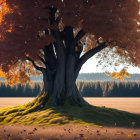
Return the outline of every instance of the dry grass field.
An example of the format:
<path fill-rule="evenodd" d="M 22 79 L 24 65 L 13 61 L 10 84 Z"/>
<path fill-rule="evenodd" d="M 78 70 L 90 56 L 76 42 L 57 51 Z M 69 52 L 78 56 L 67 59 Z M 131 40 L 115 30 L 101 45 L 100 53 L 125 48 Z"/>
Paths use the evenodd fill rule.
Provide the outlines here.
<path fill-rule="evenodd" d="M 140 98 L 84 98 L 91 104 L 97 106 L 103 106 L 111 108 L 113 108 L 129 112 L 133 113 L 140 114 Z"/>
<path fill-rule="evenodd" d="M 125 112 L 119 111 L 113 109 L 90 107 L 85 108 L 77 107 L 73 107 L 75 108 L 70 107 L 67 114 L 67 108 L 47 108 L 44 110 L 40 110 L 36 112 L 31 112 L 28 114 L 20 115 L 20 111 L 23 113 L 29 110 L 28 105 L 26 111 L 25 106 L 20 106 L 18 107 L 9 108 L 1 109 L 4 113 L 1 112 L 0 121 L 3 122 L 0 126 L 0 140 L 59 140 L 116 140 L 140 140 L 140 127 L 139 119 L 140 121 L 139 115 L 130 114 Z M 140 102 L 140 98 L 85 98 L 89 103 L 98 106 L 104 106 L 118 109 L 135 113 L 140 114 L 140 108 L 139 110 Z M 0 108 L 9 106 L 13 106 L 25 104 L 33 100 L 35 98 L 0 98 Z M 65 125 L 61 125 L 70 115 L 71 119 L 75 115 L 74 120 L 67 119 L 68 123 Z M 62 112 L 63 116 L 60 116 Z M 95 125 L 91 125 L 92 122 Z M 51 123 L 53 125 L 47 125 Z M 71 112 L 71 114 L 68 113 Z"/>
<path fill-rule="evenodd" d="M 25 104 L 33 100 L 35 98 L 0 98 L 0 108 L 11 106 L 16 106 Z"/>
<path fill-rule="evenodd" d="M 135 113 L 140 114 L 140 98 L 85 98 L 85 100 L 86 100 L 91 104 L 97 106 L 103 106 L 117 109 L 127 111 L 133 113 Z M 25 104 L 33 100 L 35 98 L 0 98 L 0 108 L 9 106 L 13 106 Z"/>

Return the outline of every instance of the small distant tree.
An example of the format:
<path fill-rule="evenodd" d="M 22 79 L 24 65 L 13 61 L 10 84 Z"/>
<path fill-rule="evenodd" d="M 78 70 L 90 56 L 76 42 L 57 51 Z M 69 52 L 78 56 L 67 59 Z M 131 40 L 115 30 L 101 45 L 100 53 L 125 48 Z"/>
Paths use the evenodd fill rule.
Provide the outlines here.
<path fill-rule="evenodd" d="M 139 9 L 140 5 L 138 0 L 65 0 L 1 0 L 0 7 L 0 55 L 1 77 L 5 77 L 8 84 L 12 85 L 18 83 L 30 82 L 30 76 L 39 74 L 43 74 L 44 87 L 42 93 L 46 93 L 44 104 L 49 100 L 52 105 L 59 105 L 64 103 L 69 100 L 72 104 L 75 103 L 81 105 L 87 104 L 81 96 L 78 91 L 75 83 L 80 70 L 83 64 L 90 58 L 99 52 L 102 53 L 98 56 L 102 61 L 98 62 L 100 64 L 105 61 L 108 55 L 108 51 L 112 49 L 112 57 L 121 60 L 126 63 L 131 63 L 136 66 L 140 66 L 140 58 L 139 54 L 140 50 L 140 43 L 139 20 L 140 22 Z M 116 77 L 119 79 L 128 74 L 124 69 L 120 74 L 113 73 L 112 77 Z M 110 56 L 107 64 L 112 65 L 112 59 Z M 121 63 L 118 60 L 115 65 Z"/>

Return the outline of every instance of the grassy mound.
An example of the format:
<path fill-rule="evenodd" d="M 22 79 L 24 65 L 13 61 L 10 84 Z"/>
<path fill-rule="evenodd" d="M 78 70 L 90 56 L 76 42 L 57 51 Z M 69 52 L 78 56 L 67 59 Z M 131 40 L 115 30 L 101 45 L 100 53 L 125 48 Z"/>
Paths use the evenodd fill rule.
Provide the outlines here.
<path fill-rule="evenodd" d="M 132 114 L 127 112 L 121 111 L 114 109 L 102 107 L 97 107 L 89 105 L 80 107 L 81 106 L 73 106 L 66 104 L 62 107 L 52 107 L 48 105 L 42 106 L 44 95 L 42 95 L 42 96 L 29 103 L 28 104 L 14 107 L 9 107 L 0 109 L 0 123 L 1 125 L 6 124 L 15 124 L 34 125 L 38 125 L 42 126 L 53 125 L 58 124 L 58 125 L 62 124 L 75 123 L 89 125 L 99 125 L 114 126 L 115 122 L 118 126 L 128 127 L 131 127 L 133 121 L 137 125 L 135 126 L 140 128 L 140 115 Z"/>

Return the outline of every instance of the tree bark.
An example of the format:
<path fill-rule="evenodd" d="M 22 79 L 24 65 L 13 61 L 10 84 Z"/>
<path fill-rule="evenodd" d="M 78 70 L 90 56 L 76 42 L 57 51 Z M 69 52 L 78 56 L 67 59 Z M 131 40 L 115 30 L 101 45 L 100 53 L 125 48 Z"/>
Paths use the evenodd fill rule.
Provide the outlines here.
<path fill-rule="evenodd" d="M 85 34 L 86 33 L 82 30 L 74 37 L 73 31 L 73 27 L 65 27 L 65 29 L 61 32 L 58 30 L 51 30 L 51 32 L 55 39 L 55 42 L 47 46 L 43 49 L 44 54 L 43 52 L 44 57 L 39 57 L 40 61 L 45 65 L 45 68 L 40 67 L 36 65 L 34 61 L 30 58 L 27 59 L 32 62 L 33 66 L 38 70 L 42 72 L 43 76 L 44 87 L 42 92 L 40 96 L 39 97 L 43 94 L 45 94 L 45 96 L 43 100 L 43 106 L 48 103 L 55 106 L 67 104 L 66 103 L 73 105 L 88 105 L 88 103 L 84 100 L 82 96 L 79 92 L 76 85 L 76 80 L 82 66 L 87 60 L 98 52 L 107 47 L 105 42 L 103 43 L 98 43 L 98 46 L 92 49 L 87 52 L 81 57 L 80 56 L 83 49 L 83 46 L 78 45 L 80 40 Z M 53 14 L 53 18 L 50 19 L 52 25 L 55 21 L 54 16 L 54 12 Z M 78 47 L 78 52 L 76 48 L 76 47 Z M 55 8 L 54 11 L 55 13 Z"/>
<path fill-rule="evenodd" d="M 54 44 L 56 56 L 55 57 L 53 52 L 51 57 L 51 54 L 50 57 L 51 58 L 53 58 L 53 61 L 50 60 L 49 63 L 46 63 L 46 68 L 41 68 L 37 66 L 36 65 L 34 61 L 29 58 L 28 60 L 29 60 L 32 62 L 36 69 L 40 70 L 41 71 L 43 75 L 43 79 L 44 85 L 43 91 L 41 95 L 44 94 L 45 94 L 45 98 L 43 100 L 43 106 L 49 102 L 52 105 L 57 106 L 66 104 L 77 105 L 88 105 L 88 103 L 84 100 L 82 96 L 79 92 L 76 85 L 76 80 L 80 70 L 83 64 L 92 56 L 106 47 L 105 44 L 100 44 L 95 48 L 94 48 L 86 53 L 80 58 L 77 58 L 77 56 L 74 50 L 70 51 L 66 51 L 64 46 L 62 42 L 61 41 L 59 32 L 57 32 L 56 35 L 57 40 Z M 48 46 L 51 47 L 52 47 L 52 45 Z M 45 58 L 47 59 L 47 55 Z M 47 50 L 50 51 L 50 49 Z M 48 54 L 47 51 L 46 54 Z"/>
<path fill-rule="evenodd" d="M 44 86 L 42 94 L 46 93 L 45 98 L 45 99 L 43 103 L 43 107 L 48 101 L 50 105 L 57 106 L 66 104 L 75 105 L 87 105 L 88 103 L 84 100 L 82 96 L 79 92 L 76 85 L 76 81 L 74 75 L 74 69 L 72 67 L 74 61 L 73 59 L 70 59 L 69 62 L 67 60 L 68 65 L 65 67 L 61 68 L 59 67 L 55 74 L 55 77 L 53 79 L 49 80 L 49 76 L 46 75 L 48 74 L 43 74 L 43 78 Z M 70 65 L 71 67 L 69 67 Z"/>
<path fill-rule="evenodd" d="M 75 70 L 76 60 L 77 60 L 75 56 L 73 54 L 69 54 L 68 58 L 67 56 L 66 71 L 66 99 L 70 101 L 69 103 L 72 104 L 82 105 L 86 105 L 87 103 L 83 98 L 81 94 L 79 92 L 76 85 L 76 81 L 77 77 L 75 77 Z"/>
<path fill-rule="evenodd" d="M 48 102 L 52 105 L 56 106 L 60 105 L 64 105 L 65 103 L 73 105 L 88 105 L 88 103 L 84 100 L 82 96 L 79 92 L 76 85 L 76 78 L 78 77 L 75 77 L 75 68 L 77 60 L 77 59 L 73 54 L 69 54 L 67 57 L 65 56 L 63 51 L 61 49 L 61 61 L 58 60 L 57 64 L 57 68 L 55 73 L 53 77 L 51 74 L 52 73 L 46 70 L 42 71 L 43 75 L 44 88 L 43 89 L 43 95 L 45 92 L 46 96 L 43 105 L 44 105 Z"/>

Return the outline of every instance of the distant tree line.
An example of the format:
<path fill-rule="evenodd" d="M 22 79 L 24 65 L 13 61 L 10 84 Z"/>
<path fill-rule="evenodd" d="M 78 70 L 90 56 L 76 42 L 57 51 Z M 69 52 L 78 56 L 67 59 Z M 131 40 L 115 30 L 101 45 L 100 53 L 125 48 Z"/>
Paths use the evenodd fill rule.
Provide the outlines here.
<path fill-rule="evenodd" d="M 114 81 L 118 82 L 118 80 L 117 79 L 113 79 L 109 77 L 111 76 L 106 76 L 106 74 L 104 73 L 81 73 L 80 75 L 79 73 L 79 77 L 78 75 L 77 81 Z M 140 74 L 130 74 L 130 78 L 124 78 L 126 82 L 127 81 L 139 81 L 140 79 Z"/>
<path fill-rule="evenodd" d="M 109 81 L 97 82 L 81 82 L 83 81 L 77 83 L 77 85 L 79 90 L 82 95 L 82 96 L 87 97 L 140 97 L 140 81 L 130 82 L 131 81 L 127 82 L 120 82 L 112 81 L 114 82 Z"/>
<path fill-rule="evenodd" d="M 34 83 L 31 85 L 26 84 L 26 85 L 19 84 L 15 86 L 11 87 L 7 85 L 3 82 L 1 82 L 0 85 L 0 97 L 36 97 L 40 92 L 42 88 L 42 84 L 40 83 Z"/>
<path fill-rule="evenodd" d="M 78 81 L 77 84 L 77 86 L 79 90 L 83 97 L 140 97 L 140 81 L 131 81 L 124 82 L 108 81 L 86 82 L 82 81 Z M 40 92 L 43 86 L 44 85 L 40 82 L 35 82 L 31 85 L 21 85 L 21 84 L 11 87 L 7 85 L 3 82 L 1 82 L 0 85 L 0 97 L 36 97 Z"/>

